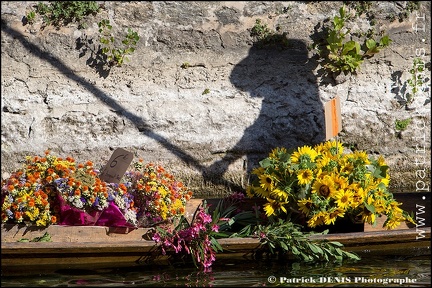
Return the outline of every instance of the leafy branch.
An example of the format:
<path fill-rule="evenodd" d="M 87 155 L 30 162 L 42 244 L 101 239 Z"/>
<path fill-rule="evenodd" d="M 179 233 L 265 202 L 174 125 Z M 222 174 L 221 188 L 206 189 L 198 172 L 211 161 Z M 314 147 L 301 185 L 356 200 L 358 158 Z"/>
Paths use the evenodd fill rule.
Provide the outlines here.
<path fill-rule="evenodd" d="M 346 259 L 351 260 L 361 260 L 356 254 L 343 250 L 344 245 L 336 241 L 311 241 L 309 236 L 319 234 L 327 234 L 328 230 L 321 233 L 313 232 L 305 232 L 301 231 L 301 226 L 280 218 L 271 220 L 266 225 L 260 224 L 254 227 L 250 225 L 246 226 L 238 233 L 232 235 L 231 237 L 236 237 L 252 235 L 257 235 L 260 239 L 260 247 L 259 252 L 267 251 L 272 255 L 286 256 L 291 255 L 297 260 L 307 262 L 334 261 L 341 262 Z"/>

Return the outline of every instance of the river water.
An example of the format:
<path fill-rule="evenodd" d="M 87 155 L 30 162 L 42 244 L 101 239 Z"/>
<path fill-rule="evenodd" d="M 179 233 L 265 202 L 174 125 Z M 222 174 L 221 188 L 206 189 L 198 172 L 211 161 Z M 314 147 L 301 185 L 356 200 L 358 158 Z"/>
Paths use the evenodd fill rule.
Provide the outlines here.
<path fill-rule="evenodd" d="M 239 257 L 231 259 L 230 258 L 216 259 L 212 267 L 212 271 L 205 273 L 199 271 L 192 266 L 179 263 L 146 265 L 132 265 L 121 267 L 61 267 L 47 271 L 27 270 L 15 275 L 1 275 L 1 287 L 76 287 L 80 286 L 91 287 L 233 287 L 256 287 L 260 286 L 277 287 L 431 287 L 431 268 L 430 245 L 420 249 L 409 251 L 394 251 L 385 255 L 370 255 L 367 250 L 356 252 L 362 259 L 356 262 L 307 264 L 292 261 L 256 260 Z"/>

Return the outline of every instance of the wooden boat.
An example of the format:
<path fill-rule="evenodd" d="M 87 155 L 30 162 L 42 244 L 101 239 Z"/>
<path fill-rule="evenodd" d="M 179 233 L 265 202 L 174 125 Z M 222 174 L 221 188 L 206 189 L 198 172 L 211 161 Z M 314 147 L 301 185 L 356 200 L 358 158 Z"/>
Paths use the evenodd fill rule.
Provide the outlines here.
<path fill-rule="evenodd" d="M 2 224 L 1 229 L 1 260 L 2 275 L 24 273 L 30 269 L 58 269 L 62 267 L 71 268 L 89 264 L 93 267 L 136 265 L 142 264 L 146 257 L 159 256 L 154 241 L 145 238 L 148 228 L 141 228 L 135 229 L 114 227 L 92 226 L 68 226 L 52 225 L 44 229 L 33 226 Z M 430 193 L 402 193 L 394 196 L 399 201 L 403 201 L 405 210 L 414 212 L 420 220 L 417 226 L 409 227 L 405 224 L 401 225 L 394 230 L 381 230 L 383 218 L 375 227 L 365 224 L 361 232 L 338 233 L 323 235 L 312 235 L 310 240 L 322 240 L 337 241 L 344 245 L 345 250 L 354 252 L 367 251 L 370 255 L 375 253 L 382 254 L 398 252 L 396 253 L 411 256 L 430 255 L 431 230 L 430 225 Z M 243 257 L 260 246 L 259 238 L 227 238 L 218 240 L 225 252 L 218 253 L 217 259 Z M 187 204 L 186 211 L 190 218 L 203 199 L 193 199 Z M 17 242 L 21 239 L 32 239 L 43 236 L 47 232 L 51 237 L 51 242 Z"/>

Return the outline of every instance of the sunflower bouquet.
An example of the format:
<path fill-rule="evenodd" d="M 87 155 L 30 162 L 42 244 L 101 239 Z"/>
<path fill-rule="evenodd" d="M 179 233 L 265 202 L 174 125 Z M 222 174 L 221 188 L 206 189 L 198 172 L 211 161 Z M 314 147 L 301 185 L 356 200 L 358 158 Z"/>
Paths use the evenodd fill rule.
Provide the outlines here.
<path fill-rule="evenodd" d="M 405 211 L 399 207 L 402 203 L 397 202 L 388 188 L 390 180 L 389 168 L 386 164 L 384 159 L 381 155 L 376 159 L 369 157 L 365 151 L 345 151 L 342 142 L 333 140 L 318 144 L 313 147 L 306 145 L 290 151 L 279 147 L 272 150 L 268 157 L 260 161 L 260 166 L 254 169 L 251 173 L 257 176 L 247 190 L 248 197 L 258 197 L 266 199 L 264 210 L 267 216 L 280 216 L 286 214 L 290 217 L 296 215 L 306 219 L 306 224 L 310 229 L 318 226 L 334 224 L 338 218 L 349 218 L 354 221 L 360 221 L 374 225 L 378 216 L 384 215 L 388 216 L 383 226 L 388 229 L 395 229 L 400 223 L 405 221 L 415 223 L 412 217 Z"/>

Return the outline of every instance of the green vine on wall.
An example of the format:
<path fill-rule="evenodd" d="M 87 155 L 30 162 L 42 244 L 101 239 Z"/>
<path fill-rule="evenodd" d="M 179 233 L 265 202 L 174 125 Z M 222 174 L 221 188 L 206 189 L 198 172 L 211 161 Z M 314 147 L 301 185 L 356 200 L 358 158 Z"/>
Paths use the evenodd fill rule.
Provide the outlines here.
<path fill-rule="evenodd" d="M 111 28 L 113 28 L 108 19 L 104 19 L 98 22 L 99 32 L 99 42 L 94 45 L 93 39 L 89 39 L 85 36 L 81 37 L 77 40 L 77 49 L 83 48 L 81 57 L 89 49 L 92 53 L 91 57 L 90 66 L 99 67 L 108 66 L 109 68 L 113 66 L 122 66 L 126 60 L 130 60 L 127 56 L 132 54 L 135 50 L 140 37 L 137 32 L 128 27 L 126 35 L 120 40 L 115 38 Z M 24 18 L 25 24 L 29 24 L 33 25 L 35 23 L 37 14 L 42 16 L 43 23 L 43 27 L 50 25 L 59 28 L 73 22 L 79 22 L 79 28 L 84 28 L 85 25 L 81 22 L 85 16 L 98 13 L 101 7 L 94 1 L 51 1 L 47 3 L 41 2 L 34 6 L 35 10 L 29 11 Z M 108 71 L 106 70 L 101 68 L 101 71 Z"/>
<path fill-rule="evenodd" d="M 319 62 L 325 70 L 327 74 L 339 75 L 341 73 L 347 74 L 350 73 L 355 74 L 359 69 L 364 60 L 372 57 L 386 47 L 389 46 L 392 40 L 386 35 L 377 40 L 373 39 L 373 33 L 368 33 L 359 37 L 355 33 L 351 33 L 350 29 L 346 27 L 347 22 L 350 18 L 346 11 L 345 6 L 342 6 L 339 10 L 339 15 L 334 16 L 332 23 L 332 27 L 326 31 L 324 44 L 320 46 L 318 43 L 315 43 L 315 48 L 319 57 Z"/>
<path fill-rule="evenodd" d="M 112 27 L 109 20 L 105 19 L 98 23 L 99 30 L 100 36 L 99 40 L 101 44 L 100 52 L 104 55 L 109 66 L 122 66 L 124 62 L 130 59 L 126 56 L 133 53 L 140 38 L 137 32 L 132 30 L 131 28 L 128 28 L 128 32 L 120 42 L 116 41 L 111 31 Z"/>
<path fill-rule="evenodd" d="M 251 29 L 250 36 L 254 38 L 257 47 L 262 48 L 268 46 L 276 46 L 281 48 L 285 48 L 289 45 L 287 36 L 287 32 L 280 32 L 280 27 L 278 26 L 275 31 L 271 30 L 267 25 L 260 20 L 262 19 L 256 19 L 255 24 Z"/>
<path fill-rule="evenodd" d="M 85 16 L 98 13 L 101 7 L 94 1 L 49 1 L 49 5 L 44 2 L 39 2 L 36 6 L 36 12 L 43 17 L 43 22 L 45 26 L 52 25 L 56 27 L 64 26 L 70 23 L 75 22 L 80 22 Z M 27 15 L 28 22 L 33 23 L 35 19 L 34 11 L 30 11 Z"/>

